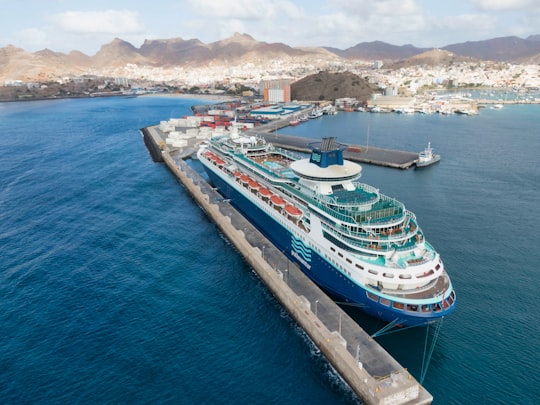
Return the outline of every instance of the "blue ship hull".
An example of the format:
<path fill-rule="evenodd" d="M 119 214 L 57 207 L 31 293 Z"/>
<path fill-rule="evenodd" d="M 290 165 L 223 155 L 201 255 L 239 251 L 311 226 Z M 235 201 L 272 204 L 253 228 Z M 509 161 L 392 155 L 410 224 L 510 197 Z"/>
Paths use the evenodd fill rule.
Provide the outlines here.
<path fill-rule="evenodd" d="M 404 310 L 398 309 L 374 300 L 375 290 L 369 295 L 373 298 L 369 298 L 366 290 L 350 280 L 330 263 L 313 250 L 307 247 L 297 238 L 265 212 L 215 173 L 205 166 L 210 181 L 224 197 L 231 200 L 231 204 L 236 208 L 281 251 L 304 272 L 307 276 L 328 293 L 345 302 L 353 303 L 366 313 L 374 317 L 403 326 L 417 326 L 429 323 L 444 316 L 453 311 L 456 305 L 451 305 L 447 308 L 442 308 L 437 312 L 420 312 L 413 314 L 409 314 Z"/>

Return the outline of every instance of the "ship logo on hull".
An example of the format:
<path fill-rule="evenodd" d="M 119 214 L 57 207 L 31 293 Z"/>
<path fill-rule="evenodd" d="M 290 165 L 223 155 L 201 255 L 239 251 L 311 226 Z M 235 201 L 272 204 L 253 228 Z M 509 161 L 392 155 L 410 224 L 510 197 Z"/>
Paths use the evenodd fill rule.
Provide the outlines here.
<path fill-rule="evenodd" d="M 311 267 L 311 249 L 305 245 L 301 239 L 295 237 L 295 236 L 291 235 L 291 245 L 292 249 L 291 254 L 299 261 L 308 269 L 312 268 Z"/>

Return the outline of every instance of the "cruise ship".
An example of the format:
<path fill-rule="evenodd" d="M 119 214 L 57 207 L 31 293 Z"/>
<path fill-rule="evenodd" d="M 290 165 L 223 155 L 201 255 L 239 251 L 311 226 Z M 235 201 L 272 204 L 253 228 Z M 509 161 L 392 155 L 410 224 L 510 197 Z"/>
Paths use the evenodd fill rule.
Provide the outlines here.
<path fill-rule="evenodd" d="M 307 157 L 276 147 L 259 136 L 251 136 L 231 130 L 228 134 L 215 136 L 199 148 L 197 155 L 213 185 L 226 198 L 278 248 L 300 267 L 303 272 L 335 300 L 357 306 L 367 313 L 394 325 L 407 326 L 425 325 L 450 314 L 456 307 L 456 295 L 439 254 L 426 240 L 414 214 L 400 202 L 379 192 L 377 188 L 360 182 L 362 167 L 357 163 L 344 159 L 343 153 L 347 146 L 338 142 L 334 136 L 310 144 L 311 154 Z"/>

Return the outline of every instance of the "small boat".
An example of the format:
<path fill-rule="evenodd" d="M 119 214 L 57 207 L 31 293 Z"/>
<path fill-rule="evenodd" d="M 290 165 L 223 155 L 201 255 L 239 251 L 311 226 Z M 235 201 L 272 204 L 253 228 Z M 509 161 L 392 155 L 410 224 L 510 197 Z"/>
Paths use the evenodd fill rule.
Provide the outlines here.
<path fill-rule="evenodd" d="M 315 119 L 323 116 L 323 112 L 318 109 L 319 108 L 314 108 L 310 113 L 308 116 L 309 119 Z"/>
<path fill-rule="evenodd" d="M 423 150 L 425 151 L 420 152 L 417 160 L 416 161 L 416 167 L 425 167 L 431 165 L 440 161 L 440 155 L 436 154 L 433 153 L 433 149 L 431 148 L 431 144 L 429 141 L 427 148 Z"/>

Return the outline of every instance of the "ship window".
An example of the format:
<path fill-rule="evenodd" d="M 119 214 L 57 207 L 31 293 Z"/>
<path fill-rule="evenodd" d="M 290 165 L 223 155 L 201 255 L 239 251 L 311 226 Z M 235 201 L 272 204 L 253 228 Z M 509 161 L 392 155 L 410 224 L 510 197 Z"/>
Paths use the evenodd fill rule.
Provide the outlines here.
<path fill-rule="evenodd" d="M 383 276 L 387 278 L 393 278 L 394 276 L 394 274 L 388 273 L 383 273 Z"/>
<path fill-rule="evenodd" d="M 372 274 L 376 275 L 379 273 L 377 271 L 370 269 L 367 271 Z"/>
<path fill-rule="evenodd" d="M 439 270 L 441 266 L 439 265 L 441 264 L 437 264 L 435 268 L 437 270 Z"/>
<path fill-rule="evenodd" d="M 372 300 L 374 301 L 378 301 L 378 297 L 376 295 L 369 292 L 366 292 L 367 297 Z"/>
<path fill-rule="evenodd" d="M 335 248 L 333 247 L 331 247 L 331 249 L 334 253 L 335 252 Z"/>
<path fill-rule="evenodd" d="M 397 302 L 393 302 L 392 305 L 392 307 L 398 309 L 403 310 L 404 308 L 404 304 L 402 303 Z"/>
<path fill-rule="evenodd" d="M 357 264 L 355 264 L 356 267 L 362 270 L 364 269 L 361 265 Z"/>
<path fill-rule="evenodd" d="M 343 257 L 343 254 L 339 252 L 338 255 L 338 256 Z"/>
<path fill-rule="evenodd" d="M 407 306 L 407 310 L 409 311 L 416 312 L 418 311 L 418 306 L 416 305 L 412 305 L 408 304 Z"/>
<path fill-rule="evenodd" d="M 390 306 L 390 300 L 383 298 L 381 298 L 380 301 L 381 304 L 386 306 Z"/>
<path fill-rule="evenodd" d="M 351 259 L 347 258 L 346 259 L 347 262 L 352 264 L 352 263 Z"/>
<path fill-rule="evenodd" d="M 431 307 L 428 305 L 422 305 L 422 312 L 431 312 Z"/>
<path fill-rule="evenodd" d="M 416 276 L 417 278 L 421 278 L 429 276 L 435 273 L 434 272 L 432 269 L 428 272 L 425 272 L 422 274 Z"/>
<path fill-rule="evenodd" d="M 402 274 L 398 276 L 400 277 L 398 278 L 403 279 L 410 279 L 413 277 L 409 274 Z"/>

